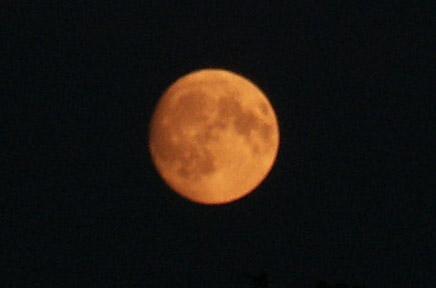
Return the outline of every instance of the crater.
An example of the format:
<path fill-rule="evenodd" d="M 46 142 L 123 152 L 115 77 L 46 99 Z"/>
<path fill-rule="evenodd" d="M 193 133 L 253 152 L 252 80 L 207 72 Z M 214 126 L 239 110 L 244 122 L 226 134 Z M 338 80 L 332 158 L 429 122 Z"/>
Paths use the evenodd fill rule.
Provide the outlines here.
<path fill-rule="evenodd" d="M 241 134 L 248 140 L 251 134 L 251 132 L 257 129 L 259 125 L 259 119 L 250 111 L 240 111 L 240 113 L 235 115 L 234 122 L 234 127 L 237 132 L 237 133 Z"/>
<path fill-rule="evenodd" d="M 260 128 L 259 126 L 260 135 L 264 141 L 269 142 L 273 134 L 273 129 L 272 125 L 270 125 L 266 123 L 261 123 Z"/>
<path fill-rule="evenodd" d="M 203 176 L 215 172 L 216 168 L 213 156 L 210 151 L 203 146 L 199 145 L 186 145 L 183 149 L 184 154 L 176 160 L 178 167 L 177 172 L 179 176 L 185 179 L 197 180 Z"/>
<path fill-rule="evenodd" d="M 273 126 L 267 123 L 256 115 L 251 109 L 243 109 L 242 105 L 235 98 L 230 96 L 231 97 L 221 97 L 218 101 L 218 118 L 209 128 L 213 130 L 218 127 L 225 129 L 227 128 L 228 124 L 231 124 L 234 130 L 244 138 L 246 142 L 252 149 L 253 153 L 259 152 L 259 146 L 254 147 L 253 142 L 254 132 L 261 137 L 264 143 L 269 143 L 273 133 Z M 258 105 L 263 114 L 270 114 L 270 109 L 266 103 L 264 101 Z"/>
<path fill-rule="evenodd" d="M 270 110 L 268 106 L 265 102 L 263 102 L 259 104 L 259 107 L 262 114 L 266 116 L 269 114 L 269 110 Z"/>
<path fill-rule="evenodd" d="M 161 121 L 156 121 L 154 126 L 152 126 L 150 135 L 154 148 L 154 154 L 163 162 L 168 163 L 165 165 L 171 165 L 179 176 L 186 179 L 194 179 L 214 172 L 216 168 L 213 156 L 204 143 L 210 140 L 205 140 L 213 137 L 209 135 L 211 131 L 206 129 L 200 130 L 194 135 L 187 134 L 186 132 L 193 129 L 188 127 L 184 130 L 180 129 L 183 125 L 182 121 L 177 121 L 178 117 L 174 116 L 168 117 L 169 123 L 165 124 Z M 200 138 L 205 136 L 205 139 Z"/>
<path fill-rule="evenodd" d="M 181 95 L 180 97 L 173 107 L 172 112 L 172 121 L 173 123 L 181 126 L 190 125 L 201 123 L 206 121 L 210 118 L 211 103 L 206 99 L 206 95 L 200 91 L 190 91 Z"/>

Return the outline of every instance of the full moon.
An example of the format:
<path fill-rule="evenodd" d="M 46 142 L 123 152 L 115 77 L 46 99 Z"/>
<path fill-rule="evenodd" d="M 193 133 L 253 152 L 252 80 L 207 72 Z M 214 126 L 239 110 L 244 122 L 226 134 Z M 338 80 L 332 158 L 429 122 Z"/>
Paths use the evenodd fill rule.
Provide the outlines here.
<path fill-rule="evenodd" d="M 271 104 L 261 89 L 249 80 L 238 74 L 223 69 L 203 69 L 188 74 L 180 78 L 169 87 L 159 101 L 150 123 L 149 146 L 152 160 L 159 174 L 172 189 L 184 198 L 197 203 L 209 205 L 230 203 L 247 195 L 260 185 L 272 168 L 278 152 L 279 140 L 278 120 Z"/>

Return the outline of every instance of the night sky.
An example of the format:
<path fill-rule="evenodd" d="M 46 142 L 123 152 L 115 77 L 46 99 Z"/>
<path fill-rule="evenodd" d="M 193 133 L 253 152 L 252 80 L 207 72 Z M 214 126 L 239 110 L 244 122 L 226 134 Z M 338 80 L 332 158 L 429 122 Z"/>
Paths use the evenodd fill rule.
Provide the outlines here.
<path fill-rule="evenodd" d="M 253 287 L 252 278 L 264 274 L 270 287 L 316 287 L 319 281 L 369 287 L 433 287 L 436 279 L 431 269 L 434 264 L 434 188 L 429 181 L 434 169 L 430 133 L 435 127 L 429 119 L 434 110 L 430 81 L 430 27 L 432 10 L 419 1 L 407 6 L 370 0 L 360 4 L 341 1 L 321 5 L 316 1 L 288 1 L 286 5 L 271 5 L 264 1 L 240 1 L 227 5 L 204 1 L 200 6 L 176 4 L 182 1 L 59 1 L 55 6 L 26 1 L 1 1 L 0 8 L 1 65 L 0 140 L 5 147 L 0 153 L 0 161 L 7 165 L 0 172 L 0 240 L 0 274 L 14 287 Z M 158 176 L 148 151 L 148 125 L 154 108 L 165 89 L 179 77 L 193 70 L 211 67 L 228 69 L 246 76 L 262 88 L 275 108 L 280 124 L 281 143 L 276 164 L 261 186 L 250 196 L 226 206 L 203 206 L 191 203 L 172 192 Z"/>

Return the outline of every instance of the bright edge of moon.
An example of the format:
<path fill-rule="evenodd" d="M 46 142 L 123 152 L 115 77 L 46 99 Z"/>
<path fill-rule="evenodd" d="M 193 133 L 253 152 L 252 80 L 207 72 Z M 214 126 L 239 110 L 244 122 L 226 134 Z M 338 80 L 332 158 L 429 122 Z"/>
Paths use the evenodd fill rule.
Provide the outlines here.
<path fill-rule="evenodd" d="M 271 170 L 276 159 L 279 146 L 279 125 L 274 109 L 266 96 L 259 87 L 241 75 L 222 69 L 204 69 L 192 72 L 180 78 L 167 89 L 160 99 L 150 122 L 149 146 L 152 160 L 160 176 L 171 188 L 181 196 L 196 203 L 209 205 L 224 204 L 238 200 L 247 195 L 259 186 Z"/>

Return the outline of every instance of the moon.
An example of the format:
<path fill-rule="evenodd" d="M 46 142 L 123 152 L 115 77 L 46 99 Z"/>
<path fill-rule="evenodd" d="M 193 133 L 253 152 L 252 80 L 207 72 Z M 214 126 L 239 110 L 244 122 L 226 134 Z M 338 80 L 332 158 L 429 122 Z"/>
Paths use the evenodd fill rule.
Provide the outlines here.
<path fill-rule="evenodd" d="M 248 79 L 236 73 L 221 69 L 204 69 L 192 72 L 180 78 L 169 87 L 160 99 L 150 122 L 149 147 L 152 160 L 159 174 L 170 187 L 181 196 L 196 203 L 210 205 L 231 203 L 247 195 L 260 185 L 272 168 L 277 156 L 279 144 L 279 129 L 278 122 L 274 109 L 263 91 Z"/>

